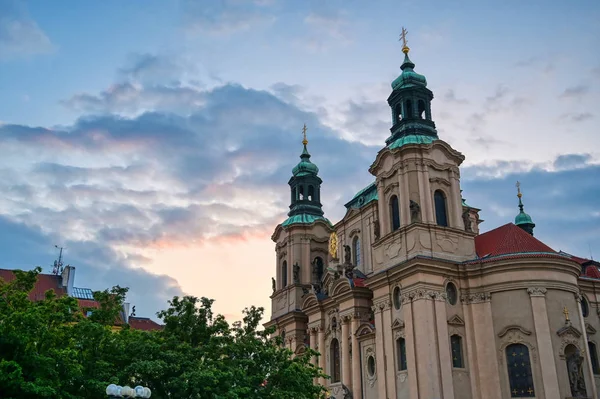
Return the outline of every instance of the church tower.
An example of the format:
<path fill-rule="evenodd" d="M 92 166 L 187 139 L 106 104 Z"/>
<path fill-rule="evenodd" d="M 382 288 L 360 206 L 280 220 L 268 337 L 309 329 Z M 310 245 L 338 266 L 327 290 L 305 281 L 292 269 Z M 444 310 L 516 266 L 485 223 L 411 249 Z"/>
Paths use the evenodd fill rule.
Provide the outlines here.
<path fill-rule="evenodd" d="M 518 192 L 517 196 L 519 200 L 519 208 L 520 212 L 515 218 L 515 225 L 516 225 L 528 233 L 533 236 L 533 230 L 535 226 L 531 217 L 531 216 L 524 212 L 524 206 L 522 202 L 522 194 L 520 188 L 521 184 L 518 181 L 516 185 Z"/>
<path fill-rule="evenodd" d="M 292 176 L 288 183 L 290 187 L 290 205 L 287 219 L 276 227 L 272 239 L 276 244 L 276 278 L 273 279 L 272 312 L 271 321 L 265 326 L 276 325 L 278 334 L 284 336 L 286 344 L 293 350 L 301 350 L 303 344 L 307 339 L 307 317 L 300 311 L 301 299 L 308 291 L 319 287 L 327 267 L 328 242 L 332 229 L 332 224 L 324 215 L 321 203 L 321 179 L 318 175 L 319 170 L 316 164 L 311 162 L 308 150 L 307 129 L 305 124 L 303 130 L 303 148 L 299 162 L 292 170 Z"/>
<path fill-rule="evenodd" d="M 402 258 L 407 259 L 417 256 L 425 256 L 453 260 L 466 260 L 474 256 L 474 242 L 477 220 L 473 209 L 463 204 L 459 182 L 460 176 L 459 166 L 464 160 L 464 156 L 438 137 L 430 106 L 434 96 L 428 88 L 425 76 L 415 72 L 415 65 L 409 57 L 409 48 L 406 43 L 406 29 L 402 34 L 404 60 L 400 68 L 402 72 L 392 83 L 392 92 L 388 99 L 392 117 L 391 135 L 386 139 L 385 146 L 378 154 L 369 171 L 376 177 L 379 224 L 381 238 L 374 247 L 374 260 L 373 270 L 382 270 L 396 263 Z M 383 248 L 393 248 L 393 255 Z"/>

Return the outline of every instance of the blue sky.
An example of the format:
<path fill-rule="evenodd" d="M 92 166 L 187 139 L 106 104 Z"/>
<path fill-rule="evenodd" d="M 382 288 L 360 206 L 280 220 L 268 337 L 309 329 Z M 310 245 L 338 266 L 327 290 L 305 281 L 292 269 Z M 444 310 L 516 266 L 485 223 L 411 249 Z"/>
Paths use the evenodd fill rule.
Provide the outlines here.
<path fill-rule="evenodd" d="M 343 204 L 372 179 L 367 170 L 389 133 L 390 112 L 385 101 L 402 59 L 397 36 L 404 25 L 409 31 L 410 56 L 436 96 L 431 107 L 440 137 L 467 156 L 462 169 L 462 188 L 469 203 L 482 209 L 483 231 L 511 221 L 517 212 L 514 182 L 522 181 L 526 209 L 537 223 L 536 236 L 554 248 L 588 256 L 591 248 L 600 258 L 600 205 L 598 115 L 596 104 L 600 103 L 600 4 L 596 1 L 554 2 L 431 1 L 415 2 L 306 1 L 258 0 L 52 2 L 0 0 L 0 169 L 4 178 L 0 183 L 0 249 L 4 254 L 0 267 L 28 267 L 51 264 L 55 244 L 65 245 L 67 261 L 77 266 L 77 285 L 100 289 L 117 284 L 131 286 L 130 298 L 140 314 L 153 315 L 172 295 L 186 293 L 214 298 L 218 310 L 235 319 L 250 304 L 269 306 L 270 279 L 275 270 L 270 233 L 285 216 L 289 174 L 299 154 L 302 124 L 309 125 L 309 148 L 321 171 L 326 215 L 335 222 L 343 215 Z M 245 294 L 230 296 L 231 287 Z"/>

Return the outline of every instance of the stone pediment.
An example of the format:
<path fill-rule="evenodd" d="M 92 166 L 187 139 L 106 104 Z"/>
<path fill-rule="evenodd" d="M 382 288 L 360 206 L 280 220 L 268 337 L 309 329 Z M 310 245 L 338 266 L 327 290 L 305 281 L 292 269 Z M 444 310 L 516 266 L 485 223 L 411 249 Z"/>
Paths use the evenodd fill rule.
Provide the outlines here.
<path fill-rule="evenodd" d="M 357 337 L 361 337 L 369 335 L 374 333 L 374 329 L 370 324 L 366 323 L 360 326 L 355 333 Z"/>
<path fill-rule="evenodd" d="M 595 334 L 597 330 L 592 326 L 588 323 L 585 323 L 586 330 L 587 334 L 591 335 Z"/>
<path fill-rule="evenodd" d="M 510 325 L 506 327 L 498 334 L 499 339 L 500 338 L 501 338 L 508 334 L 510 331 L 519 332 L 525 335 L 530 335 L 533 333 L 532 332 L 520 326 L 516 325 Z"/>
<path fill-rule="evenodd" d="M 392 329 L 400 329 L 405 327 L 405 325 L 404 321 L 400 320 L 401 319 L 396 319 L 392 324 Z"/>
<path fill-rule="evenodd" d="M 458 326 L 464 326 L 465 324 L 463 319 L 458 315 L 455 315 L 451 317 L 448 320 L 448 324 Z"/>
<path fill-rule="evenodd" d="M 579 330 L 572 326 L 572 325 L 569 321 L 565 326 L 558 330 L 557 333 L 559 337 L 562 337 L 566 335 L 570 335 L 576 338 L 579 338 L 582 334 Z"/>

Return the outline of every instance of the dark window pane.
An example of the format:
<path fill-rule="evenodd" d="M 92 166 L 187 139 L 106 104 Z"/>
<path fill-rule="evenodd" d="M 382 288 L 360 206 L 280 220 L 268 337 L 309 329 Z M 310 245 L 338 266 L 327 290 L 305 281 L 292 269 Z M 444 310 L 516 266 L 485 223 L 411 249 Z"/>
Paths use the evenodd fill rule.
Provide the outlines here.
<path fill-rule="evenodd" d="M 400 371 L 407 370 L 406 349 L 405 339 L 404 338 L 400 338 L 396 341 L 397 347 L 398 366 Z"/>
<path fill-rule="evenodd" d="M 339 344 L 337 339 L 333 339 L 331 342 L 330 356 L 331 380 L 333 382 L 340 382 L 340 363 Z"/>
<path fill-rule="evenodd" d="M 462 338 L 458 335 L 452 335 L 451 338 L 452 362 L 454 368 L 464 368 L 463 356 L 462 349 Z"/>
<path fill-rule="evenodd" d="M 400 219 L 399 204 L 397 196 L 396 197 L 395 195 L 391 197 L 390 202 L 390 211 L 391 217 L 392 231 L 394 231 L 400 228 Z"/>
<path fill-rule="evenodd" d="M 597 349 L 595 343 L 591 342 L 588 342 L 588 346 L 590 354 L 592 366 L 593 373 L 596 374 L 600 374 L 600 367 L 598 359 Z"/>
<path fill-rule="evenodd" d="M 434 194 L 434 198 L 436 217 L 436 221 L 437 225 L 444 226 L 448 226 L 446 208 L 446 199 L 443 193 L 438 189 Z"/>
<path fill-rule="evenodd" d="M 581 301 L 581 306 L 583 317 L 588 317 L 589 313 L 589 306 L 587 301 L 584 296 Z"/>
<path fill-rule="evenodd" d="M 528 347 L 522 344 L 511 344 L 506 349 L 506 357 L 509 380 L 510 385 L 511 397 L 534 397 L 535 395 Z"/>
<path fill-rule="evenodd" d="M 283 288 L 285 288 L 287 285 L 287 261 L 283 261 L 281 268 L 282 287 Z"/>
<path fill-rule="evenodd" d="M 452 283 L 448 283 L 446 287 L 446 291 L 448 303 L 452 304 L 450 305 L 455 305 L 457 301 L 457 291 L 456 286 Z"/>

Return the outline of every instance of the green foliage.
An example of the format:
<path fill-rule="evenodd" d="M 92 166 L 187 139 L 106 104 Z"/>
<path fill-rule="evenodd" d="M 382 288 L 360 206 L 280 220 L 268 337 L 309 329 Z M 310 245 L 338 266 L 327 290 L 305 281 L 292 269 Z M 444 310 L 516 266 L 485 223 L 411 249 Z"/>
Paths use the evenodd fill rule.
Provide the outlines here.
<path fill-rule="evenodd" d="M 268 337 L 275 331 L 259 329 L 264 309 L 252 307 L 245 309 L 243 321 L 230 326 L 223 316 L 213 314 L 212 300 L 187 296 L 173 298 L 168 309 L 158 314 L 165 324 L 162 331 L 149 332 L 130 329 L 127 325 L 115 330 L 113 325 L 117 319 L 128 289 L 119 287 L 93 294 L 100 305 L 89 318 L 84 318 L 76 299 L 64 296 L 59 298 L 50 290 L 43 301 L 33 302 L 28 299 L 40 268 L 30 272 L 15 271 L 16 279 L 8 284 L 0 279 L 0 397 L 6 399 L 49 398 L 64 399 L 106 399 L 105 388 L 110 383 L 133 386 L 144 385 L 152 389 L 152 399 L 183 398 L 232 399 L 241 398 L 322 398 L 325 392 L 322 386 L 313 385 L 313 379 L 323 376 L 322 371 L 311 364 L 309 359 L 317 353 L 309 349 L 305 354 L 293 357 L 291 352 Z"/>

